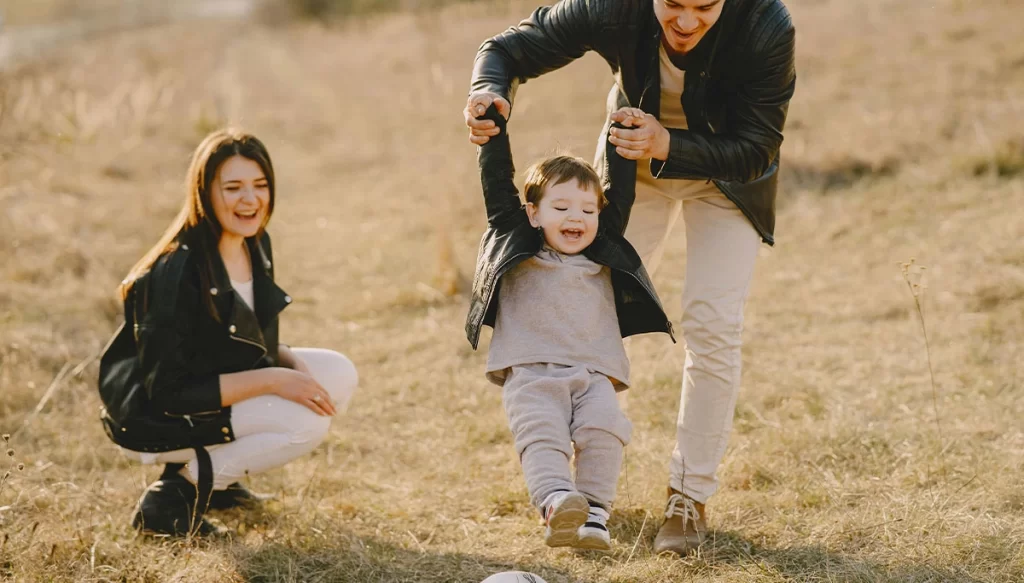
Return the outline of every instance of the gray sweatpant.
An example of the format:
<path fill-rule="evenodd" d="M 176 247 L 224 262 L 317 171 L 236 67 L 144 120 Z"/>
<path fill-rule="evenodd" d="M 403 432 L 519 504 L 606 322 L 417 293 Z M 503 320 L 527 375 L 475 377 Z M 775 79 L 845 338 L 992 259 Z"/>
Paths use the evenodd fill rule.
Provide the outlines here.
<path fill-rule="evenodd" d="M 551 364 L 532 364 L 512 367 L 503 387 L 503 403 L 521 462 L 532 503 L 539 509 L 548 496 L 557 491 L 578 491 L 589 500 L 610 510 L 615 497 L 618 478 L 621 468 L 624 445 L 629 443 L 632 426 L 621 410 L 611 381 L 605 376 L 582 367 L 573 367 Z M 574 482 L 570 473 L 569 461 L 575 451 L 576 478 Z"/>

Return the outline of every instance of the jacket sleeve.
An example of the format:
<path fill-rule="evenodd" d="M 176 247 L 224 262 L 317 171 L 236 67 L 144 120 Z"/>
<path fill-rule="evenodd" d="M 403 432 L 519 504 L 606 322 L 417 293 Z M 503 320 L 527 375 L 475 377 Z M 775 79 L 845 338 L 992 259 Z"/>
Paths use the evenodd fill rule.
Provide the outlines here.
<path fill-rule="evenodd" d="M 195 323 L 200 310 L 204 310 L 197 285 L 186 274 L 181 280 L 178 292 L 168 306 L 165 294 L 150 294 L 150 300 L 140 323 L 137 343 L 141 377 L 152 407 L 156 410 L 178 415 L 214 411 L 222 409 L 219 375 L 197 375 L 192 366 L 196 359 L 194 349 Z M 151 286 L 158 285 L 157 281 L 150 281 Z"/>
<path fill-rule="evenodd" d="M 604 194 L 608 204 L 600 213 L 600 229 L 608 233 L 619 235 L 624 235 L 632 207 L 635 201 L 636 167 L 636 161 L 626 159 L 619 155 L 614 144 L 609 141 L 606 134 L 602 139 L 606 150 L 604 159 L 606 166 L 601 173 L 602 177 Z M 614 123 L 609 126 L 613 128 L 626 129 L 621 124 Z"/>
<path fill-rule="evenodd" d="M 794 92 L 795 82 L 794 49 L 794 29 L 786 13 L 765 26 L 769 28 L 763 32 L 764 41 L 756 42 L 752 51 L 757 56 L 750 66 L 753 73 L 741 83 L 738 92 L 731 96 L 728 111 L 732 117 L 729 131 L 707 136 L 686 130 L 670 129 L 670 149 L 667 161 L 651 160 L 651 174 L 658 178 L 714 179 L 727 181 L 748 182 L 761 177 L 773 163 L 783 140 L 783 130 L 790 100 Z"/>
<path fill-rule="evenodd" d="M 512 104 L 519 84 L 533 78 L 562 67 L 579 58 L 592 48 L 595 32 L 599 27 L 594 24 L 591 12 L 591 0 L 562 0 L 553 5 L 538 8 L 528 19 L 483 43 L 477 52 L 471 83 L 471 91 L 489 91 L 502 96 Z"/>
<path fill-rule="evenodd" d="M 497 226 L 525 212 L 514 181 L 515 171 L 507 129 L 507 122 L 498 112 L 496 106 L 492 104 L 482 117 L 494 121 L 501 132 L 479 148 L 478 163 L 488 222 L 489 226 Z"/>

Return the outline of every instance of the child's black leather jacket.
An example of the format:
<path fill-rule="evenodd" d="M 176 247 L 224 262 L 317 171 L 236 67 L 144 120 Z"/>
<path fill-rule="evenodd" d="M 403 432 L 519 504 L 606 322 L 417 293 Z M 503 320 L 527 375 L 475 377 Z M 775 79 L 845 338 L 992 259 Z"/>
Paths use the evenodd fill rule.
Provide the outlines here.
<path fill-rule="evenodd" d="M 513 180 L 514 169 L 506 122 L 492 104 L 483 117 L 493 120 L 502 131 L 480 148 L 478 161 L 487 214 L 488 225 L 480 243 L 466 328 L 467 337 L 474 349 L 478 346 L 482 325 L 494 326 L 501 277 L 520 262 L 536 254 L 542 247 L 543 237 L 539 229 L 532 226 Z M 674 339 L 672 326 L 638 254 L 623 236 L 635 195 L 636 162 L 622 158 L 605 138 L 605 168 L 598 169 L 609 204 L 600 213 L 598 234 L 595 240 L 583 253 L 588 259 L 610 268 L 620 330 L 623 337 L 650 332 L 666 332 Z"/>

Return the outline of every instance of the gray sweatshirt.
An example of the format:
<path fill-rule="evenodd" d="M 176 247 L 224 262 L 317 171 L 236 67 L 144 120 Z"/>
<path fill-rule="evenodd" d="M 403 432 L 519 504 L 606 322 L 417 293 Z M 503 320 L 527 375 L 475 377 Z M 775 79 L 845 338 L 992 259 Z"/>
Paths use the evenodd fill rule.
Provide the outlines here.
<path fill-rule="evenodd" d="M 502 277 L 494 330 L 490 344 L 486 373 L 489 380 L 499 385 L 503 385 L 508 369 L 512 366 L 547 363 L 582 367 L 608 376 L 619 391 L 628 386 L 629 364 L 619 328 L 609 268 L 596 263 L 582 255 L 565 255 L 545 246 L 538 254 L 522 262 Z"/>

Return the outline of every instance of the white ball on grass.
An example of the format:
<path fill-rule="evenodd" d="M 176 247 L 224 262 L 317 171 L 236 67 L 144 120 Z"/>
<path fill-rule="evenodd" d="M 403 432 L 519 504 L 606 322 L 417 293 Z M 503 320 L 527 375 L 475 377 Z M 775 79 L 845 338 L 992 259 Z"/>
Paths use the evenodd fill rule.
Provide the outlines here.
<path fill-rule="evenodd" d="M 480 583 L 546 583 L 540 576 L 530 573 L 519 571 L 511 571 L 509 572 L 504 572 L 493 574 Z"/>

